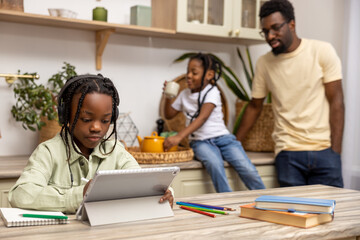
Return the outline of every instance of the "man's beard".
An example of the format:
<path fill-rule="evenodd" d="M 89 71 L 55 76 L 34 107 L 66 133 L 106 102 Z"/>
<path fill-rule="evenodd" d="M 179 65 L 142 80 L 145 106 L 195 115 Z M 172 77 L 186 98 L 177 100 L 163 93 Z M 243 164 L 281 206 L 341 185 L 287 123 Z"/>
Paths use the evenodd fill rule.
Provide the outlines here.
<path fill-rule="evenodd" d="M 279 55 L 279 54 L 287 52 L 288 49 L 293 41 L 293 37 L 290 35 L 288 35 L 287 38 L 281 40 L 277 40 L 280 41 L 280 45 L 278 47 L 274 48 L 272 48 L 272 51 L 275 56 Z"/>
<path fill-rule="evenodd" d="M 281 42 L 280 46 L 276 47 L 277 48 L 272 48 L 272 51 L 275 56 L 280 55 L 278 54 L 284 53 L 287 49 L 285 45 L 286 44 L 284 44 Z"/>

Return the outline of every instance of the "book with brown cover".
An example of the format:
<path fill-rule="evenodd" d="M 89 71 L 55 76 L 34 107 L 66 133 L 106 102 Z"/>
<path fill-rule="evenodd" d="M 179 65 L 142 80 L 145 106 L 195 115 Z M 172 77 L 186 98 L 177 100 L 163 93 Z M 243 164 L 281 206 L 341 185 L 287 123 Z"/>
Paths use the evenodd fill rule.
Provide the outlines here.
<path fill-rule="evenodd" d="M 287 225 L 304 228 L 308 228 L 316 226 L 325 223 L 333 221 L 333 214 L 323 214 L 301 213 L 296 213 L 280 211 L 262 210 L 255 208 L 255 203 L 249 204 L 240 206 L 241 209 L 240 216 L 241 217 L 249 218 L 259 220 L 275 223 Z"/>

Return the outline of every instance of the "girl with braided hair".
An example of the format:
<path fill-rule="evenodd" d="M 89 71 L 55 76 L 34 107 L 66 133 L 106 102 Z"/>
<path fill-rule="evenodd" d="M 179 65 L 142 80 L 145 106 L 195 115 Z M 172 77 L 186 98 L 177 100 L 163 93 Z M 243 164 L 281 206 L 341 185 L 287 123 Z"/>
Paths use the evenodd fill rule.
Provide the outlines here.
<path fill-rule="evenodd" d="M 41 210 L 58 211 L 69 213 L 75 213 L 81 202 L 91 180 L 87 183 L 81 182 L 81 178 L 92 179 L 98 170 L 134 169 L 140 167 L 135 159 L 124 148 L 118 141 L 115 129 L 107 136 L 111 122 L 115 125 L 118 114 L 119 96 L 117 91 L 111 80 L 100 75 L 79 75 L 68 80 L 61 90 L 58 96 L 58 109 L 59 121 L 62 127 L 61 132 L 51 139 L 40 144 L 30 157 L 29 161 L 22 174 L 9 193 L 9 201 L 13 207 Z M 173 195 L 168 189 L 159 202 L 169 201 L 171 206 L 173 202 Z"/>
<path fill-rule="evenodd" d="M 165 117 L 169 119 L 173 118 L 178 112 L 182 111 L 186 116 L 186 127 L 175 136 L 166 138 L 164 142 L 164 149 L 167 150 L 173 146 L 179 144 L 183 138 L 189 137 L 191 147 L 194 151 L 196 159 L 202 162 L 212 179 L 216 192 L 228 192 L 232 191 L 229 185 L 225 172 L 223 160 L 227 161 L 236 171 L 248 189 L 264 189 L 265 187 L 256 169 L 247 156 L 240 142 L 236 140 L 235 136 L 230 134 L 223 121 L 223 117 L 220 93 L 216 85 L 217 80 L 221 77 L 221 64 L 209 54 L 199 53 L 189 59 L 186 78 L 188 87 L 181 92 L 172 104 L 169 98 L 165 100 Z M 165 81 L 164 90 L 166 85 Z"/>

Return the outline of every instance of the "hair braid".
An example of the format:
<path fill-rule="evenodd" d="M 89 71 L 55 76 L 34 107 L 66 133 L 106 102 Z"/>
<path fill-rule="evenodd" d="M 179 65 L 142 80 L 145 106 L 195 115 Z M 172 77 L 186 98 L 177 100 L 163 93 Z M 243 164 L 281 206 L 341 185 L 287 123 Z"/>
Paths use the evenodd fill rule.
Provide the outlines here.
<path fill-rule="evenodd" d="M 64 122 L 60 133 L 66 146 L 67 156 L 69 161 L 71 152 L 70 149 L 70 143 L 74 149 L 77 153 L 81 154 L 83 153 L 79 152 L 75 146 L 74 137 L 74 130 L 79 117 L 81 107 L 86 96 L 88 94 L 95 92 L 111 96 L 112 98 L 112 117 L 114 126 L 116 126 L 116 118 L 114 115 L 117 111 L 117 107 L 120 101 L 118 93 L 113 83 L 109 78 L 105 78 L 100 75 L 92 77 L 91 75 L 84 75 L 84 78 L 80 78 L 80 79 L 73 82 L 68 86 L 66 88 L 61 97 L 65 107 L 63 114 Z M 79 93 L 82 93 L 78 101 L 77 108 L 75 115 L 74 120 L 70 127 L 71 109 L 72 103 L 74 96 Z M 107 138 L 102 140 L 100 145 L 104 147 L 100 147 L 100 151 L 105 150 L 105 142 L 110 139 L 110 137 L 114 135 L 115 141 L 111 151 L 103 154 L 110 154 L 115 148 L 117 140 L 117 136 L 116 127 L 114 127 L 111 133 Z M 69 82 L 72 78 L 66 80 Z M 78 78 L 82 76 L 76 76 Z M 70 140 L 68 136 L 68 135 L 70 135 Z"/>
<path fill-rule="evenodd" d="M 192 57 L 191 57 L 189 61 L 196 59 L 202 62 L 203 68 L 203 73 L 201 81 L 201 85 L 199 94 L 198 99 L 198 108 L 194 115 L 186 114 L 191 117 L 190 123 L 196 118 L 199 116 L 201 108 L 204 102 L 207 95 L 210 91 L 214 87 L 221 76 L 222 72 L 222 70 L 220 62 L 215 59 L 211 54 L 204 54 L 200 52 L 198 54 Z M 205 79 L 206 73 L 209 69 L 214 71 L 214 77 L 211 81 L 212 87 L 206 92 L 202 98 L 201 97 L 201 91 L 203 87 Z"/>

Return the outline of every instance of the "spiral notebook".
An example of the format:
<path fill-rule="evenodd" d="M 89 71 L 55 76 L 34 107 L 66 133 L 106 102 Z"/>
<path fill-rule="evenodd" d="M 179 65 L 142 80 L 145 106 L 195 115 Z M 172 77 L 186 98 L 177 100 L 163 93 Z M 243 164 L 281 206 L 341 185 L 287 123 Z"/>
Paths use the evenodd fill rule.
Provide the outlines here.
<path fill-rule="evenodd" d="M 27 217 L 23 217 L 23 214 L 40 215 L 65 217 L 65 215 L 61 212 L 40 211 L 32 210 L 27 210 L 16 208 L 0 208 L 0 213 L 6 227 L 14 227 L 31 226 L 42 225 L 61 224 L 65 224 L 69 222 L 68 219 L 63 219 L 43 218 Z"/>

